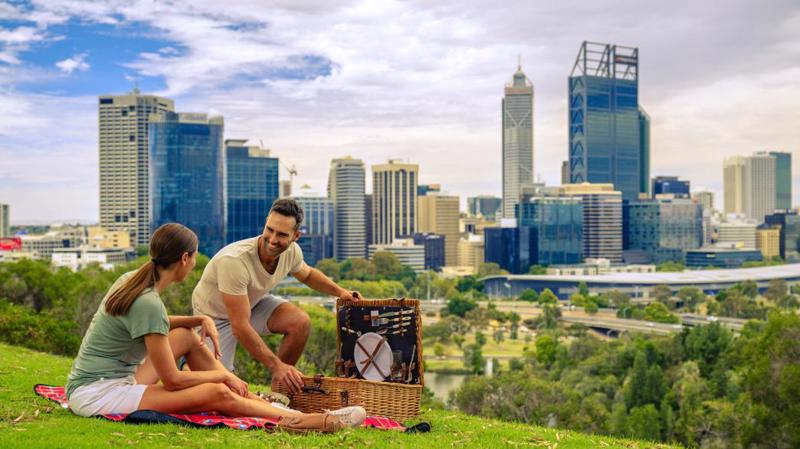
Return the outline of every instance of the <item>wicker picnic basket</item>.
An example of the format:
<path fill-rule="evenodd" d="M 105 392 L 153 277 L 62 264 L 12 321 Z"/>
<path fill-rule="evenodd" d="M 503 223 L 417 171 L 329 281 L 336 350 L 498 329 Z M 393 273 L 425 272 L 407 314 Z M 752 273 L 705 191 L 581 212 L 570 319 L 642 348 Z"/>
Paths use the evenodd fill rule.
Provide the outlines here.
<path fill-rule="evenodd" d="M 424 372 L 422 361 L 421 317 L 419 301 L 411 299 L 399 299 L 363 300 L 356 302 L 338 300 L 336 305 L 337 327 L 337 346 L 340 358 L 346 358 L 352 346 L 347 345 L 348 336 L 341 331 L 343 324 L 340 319 L 347 310 L 368 311 L 375 309 L 385 310 L 401 308 L 412 311 L 413 316 L 409 334 L 392 336 L 393 341 L 400 346 L 405 342 L 413 344 L 413 355 L 410 360 L 415 360 L 415 369 L 409 375 L 410 383 L 372 381 L 348 377 L 338 377 L 308 376 L 304 377 L 304 387 L 301 393 L 289 394 L 287 389 L 281 385 L 277 391 L 288 395 L 291 400 L 291 407 L 307 413 L 318 413 L 324 410 L 356 405 L 363 406 L 370 415 L 386 416 L 401 422 L 419 415 L 420 401 L 424 383 Z"/>

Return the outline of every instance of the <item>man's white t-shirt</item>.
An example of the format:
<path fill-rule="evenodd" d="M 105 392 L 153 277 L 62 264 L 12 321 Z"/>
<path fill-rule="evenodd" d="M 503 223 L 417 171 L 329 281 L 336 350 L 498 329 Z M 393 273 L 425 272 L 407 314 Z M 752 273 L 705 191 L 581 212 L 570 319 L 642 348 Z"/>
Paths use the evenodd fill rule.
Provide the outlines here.
<path fill-rule="evenodd" d="M 247 295 L 252 309 L 273 287 L 288 275 L 299 272 L 305 268 L 302 251 L 295 241 L 280 255 L 274 274 L 269 274 L 262 265 L 258 255 L 258 236 L 229 244 L 218 252 L 208 263 L 197 286 L 193 291 L 192 300 L 194 313 L 206 315 L 216 318 L 228 318 L 227 311 L 221 293 L 232 295 Z"/>

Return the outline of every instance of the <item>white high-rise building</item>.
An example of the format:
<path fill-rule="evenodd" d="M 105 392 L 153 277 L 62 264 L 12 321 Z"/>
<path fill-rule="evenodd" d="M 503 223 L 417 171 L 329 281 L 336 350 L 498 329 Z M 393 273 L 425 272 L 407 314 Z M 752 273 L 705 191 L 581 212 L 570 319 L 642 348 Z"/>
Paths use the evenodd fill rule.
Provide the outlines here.
<path fill-rule="evenodd" d="M 362 160 L 349 157 L 332 160 L 328 180 L 328 197 L 334 202 L 334 258 L 340 261 L 350 258 L 364 258 L 366 254 L 365 229 L 365 169 Z"/>
<path fill-rule="evenodd" d="M 534 179 L 533 174 L 533 135 L 534 91 L 533 86 L 519 66 L 510 83 L 505 86 L 502 108 L 502 218 L 514 218 L 515 206 L 519 201 L 523 185 L 532 183 Z"/>
<path fill-rule="evenodd" d="M 744 182 L 745 187 L 744 204 L 744 212 L 747 217 L 755 220 L 759 223 L 763 223 L 766 215 L 774 213 L 776 205 L 776 160 L 775 156 L 765 153 L 757 153 L 745 159 Z"/>
<path fill-rule="evenodd" d="M 402 163 L 396 160 L 391 160 L 386 164 L 372 165 L 373 184 L 372 201 L 372 209 L 373 243 L 380 244 L 390 244 L 397 238 L 409 238 L 416 232 L 418 176 L 419 169 L 417 164 Z"/>
<path fill-rule="evenodd" d="M 729 214 L 743 215 L 760 223 L 764 222 L 765 215 L 772 214 L 776 207 L 776 156 L 763 152 L 750 156 L 736 156 L 724 159 L 724 213 Z"/>
<path fill-rule="evenodd" d="M 98 105 L 99 133 L 99 198 L 100 226 L 110 231 L 129 231 L 133 245 L 148 245 L 150 233 L 149 210 L 149 154 L 148 131 L 150 115 L 174 110 L 173 100 L 149 95 L 143 95 L 136 89 L 129 94 L 100 96 Z"/>

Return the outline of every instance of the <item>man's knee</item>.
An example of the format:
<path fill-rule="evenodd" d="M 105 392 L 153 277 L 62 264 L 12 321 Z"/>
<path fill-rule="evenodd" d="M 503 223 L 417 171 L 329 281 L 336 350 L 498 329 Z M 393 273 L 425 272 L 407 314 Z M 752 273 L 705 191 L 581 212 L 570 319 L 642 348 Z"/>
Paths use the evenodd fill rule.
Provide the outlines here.
<path fill-rule="evenodd" d="M 311 325 L 311 320 L 308 314 L 304 311 L 298 308 L 296 314 L 290 322 L 287 331 L 288 334 L 301 335 L 309 336 Z"/>

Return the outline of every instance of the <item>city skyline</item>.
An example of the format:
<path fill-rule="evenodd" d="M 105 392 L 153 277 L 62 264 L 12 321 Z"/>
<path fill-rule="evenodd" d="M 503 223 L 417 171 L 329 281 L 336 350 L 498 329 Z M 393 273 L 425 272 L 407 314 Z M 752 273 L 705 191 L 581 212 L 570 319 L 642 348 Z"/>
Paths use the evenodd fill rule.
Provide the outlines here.
<path fill-rule="evenodd" d="M 144 2 L 126 6 L 52 1 L 44 5 L 0 4 L 0 108 L 5 115 L 1 125 L 0 202 L 10 204 L 12 224 L 33 220 L 98 220 L 97 96 L 126 93 L 138 84 L 143 93 L 171 97 L 177 109 L 221 114 L 226 118 L 226 138 L 248 138 L 273 150 L 273 154 L 299 170 L 294 185 L 310 184 L 315 192 L 324 192 L 330 160 L 348 155 L 362 159 L 367 167 L 398 157 L 420 166 L 420 184 L 439 183 L 445 192 L 465 198 L 485 194 L 501 196 L 501 128 L 497 104 L 521 54 L 523 68 L 536 88 L 535 171 L 550 185 L 559 184 L 561 162 L 567 157 L 567 79 L 577 46 L 585 39 L 639 47 L 641 63 L 640 97 L 652 119 L 651 176 L 674 175 L 715 192 L 717 209 L 722 207 L 722 158 L 759 151 L 799 152 L 800 138 L 791 121 L 799 104 L 797 66 L 800 50 L 793 32 L 800 13 L 791 2 L 758 5 L 732 4 L 721 12 L 709 5 L 595 5 L 580 10 L 585 23 L 566 32 L 555 24 L 575 19 L 570 7 L 520 3 L 513 18 L 480 3 L 427 8 L 413 3 L 376 2 L 335 4 L 307 2 L 266 8 L 234 2 L 223 13 L 212 3 L 198 2 L 191 7 Z M 799 203 L 800 156 L 793 159 L 793 203 Z M 698 165 L 698 150 L 708 159 Z M 490 174 L 475 180 L 474 172 Z"/>

